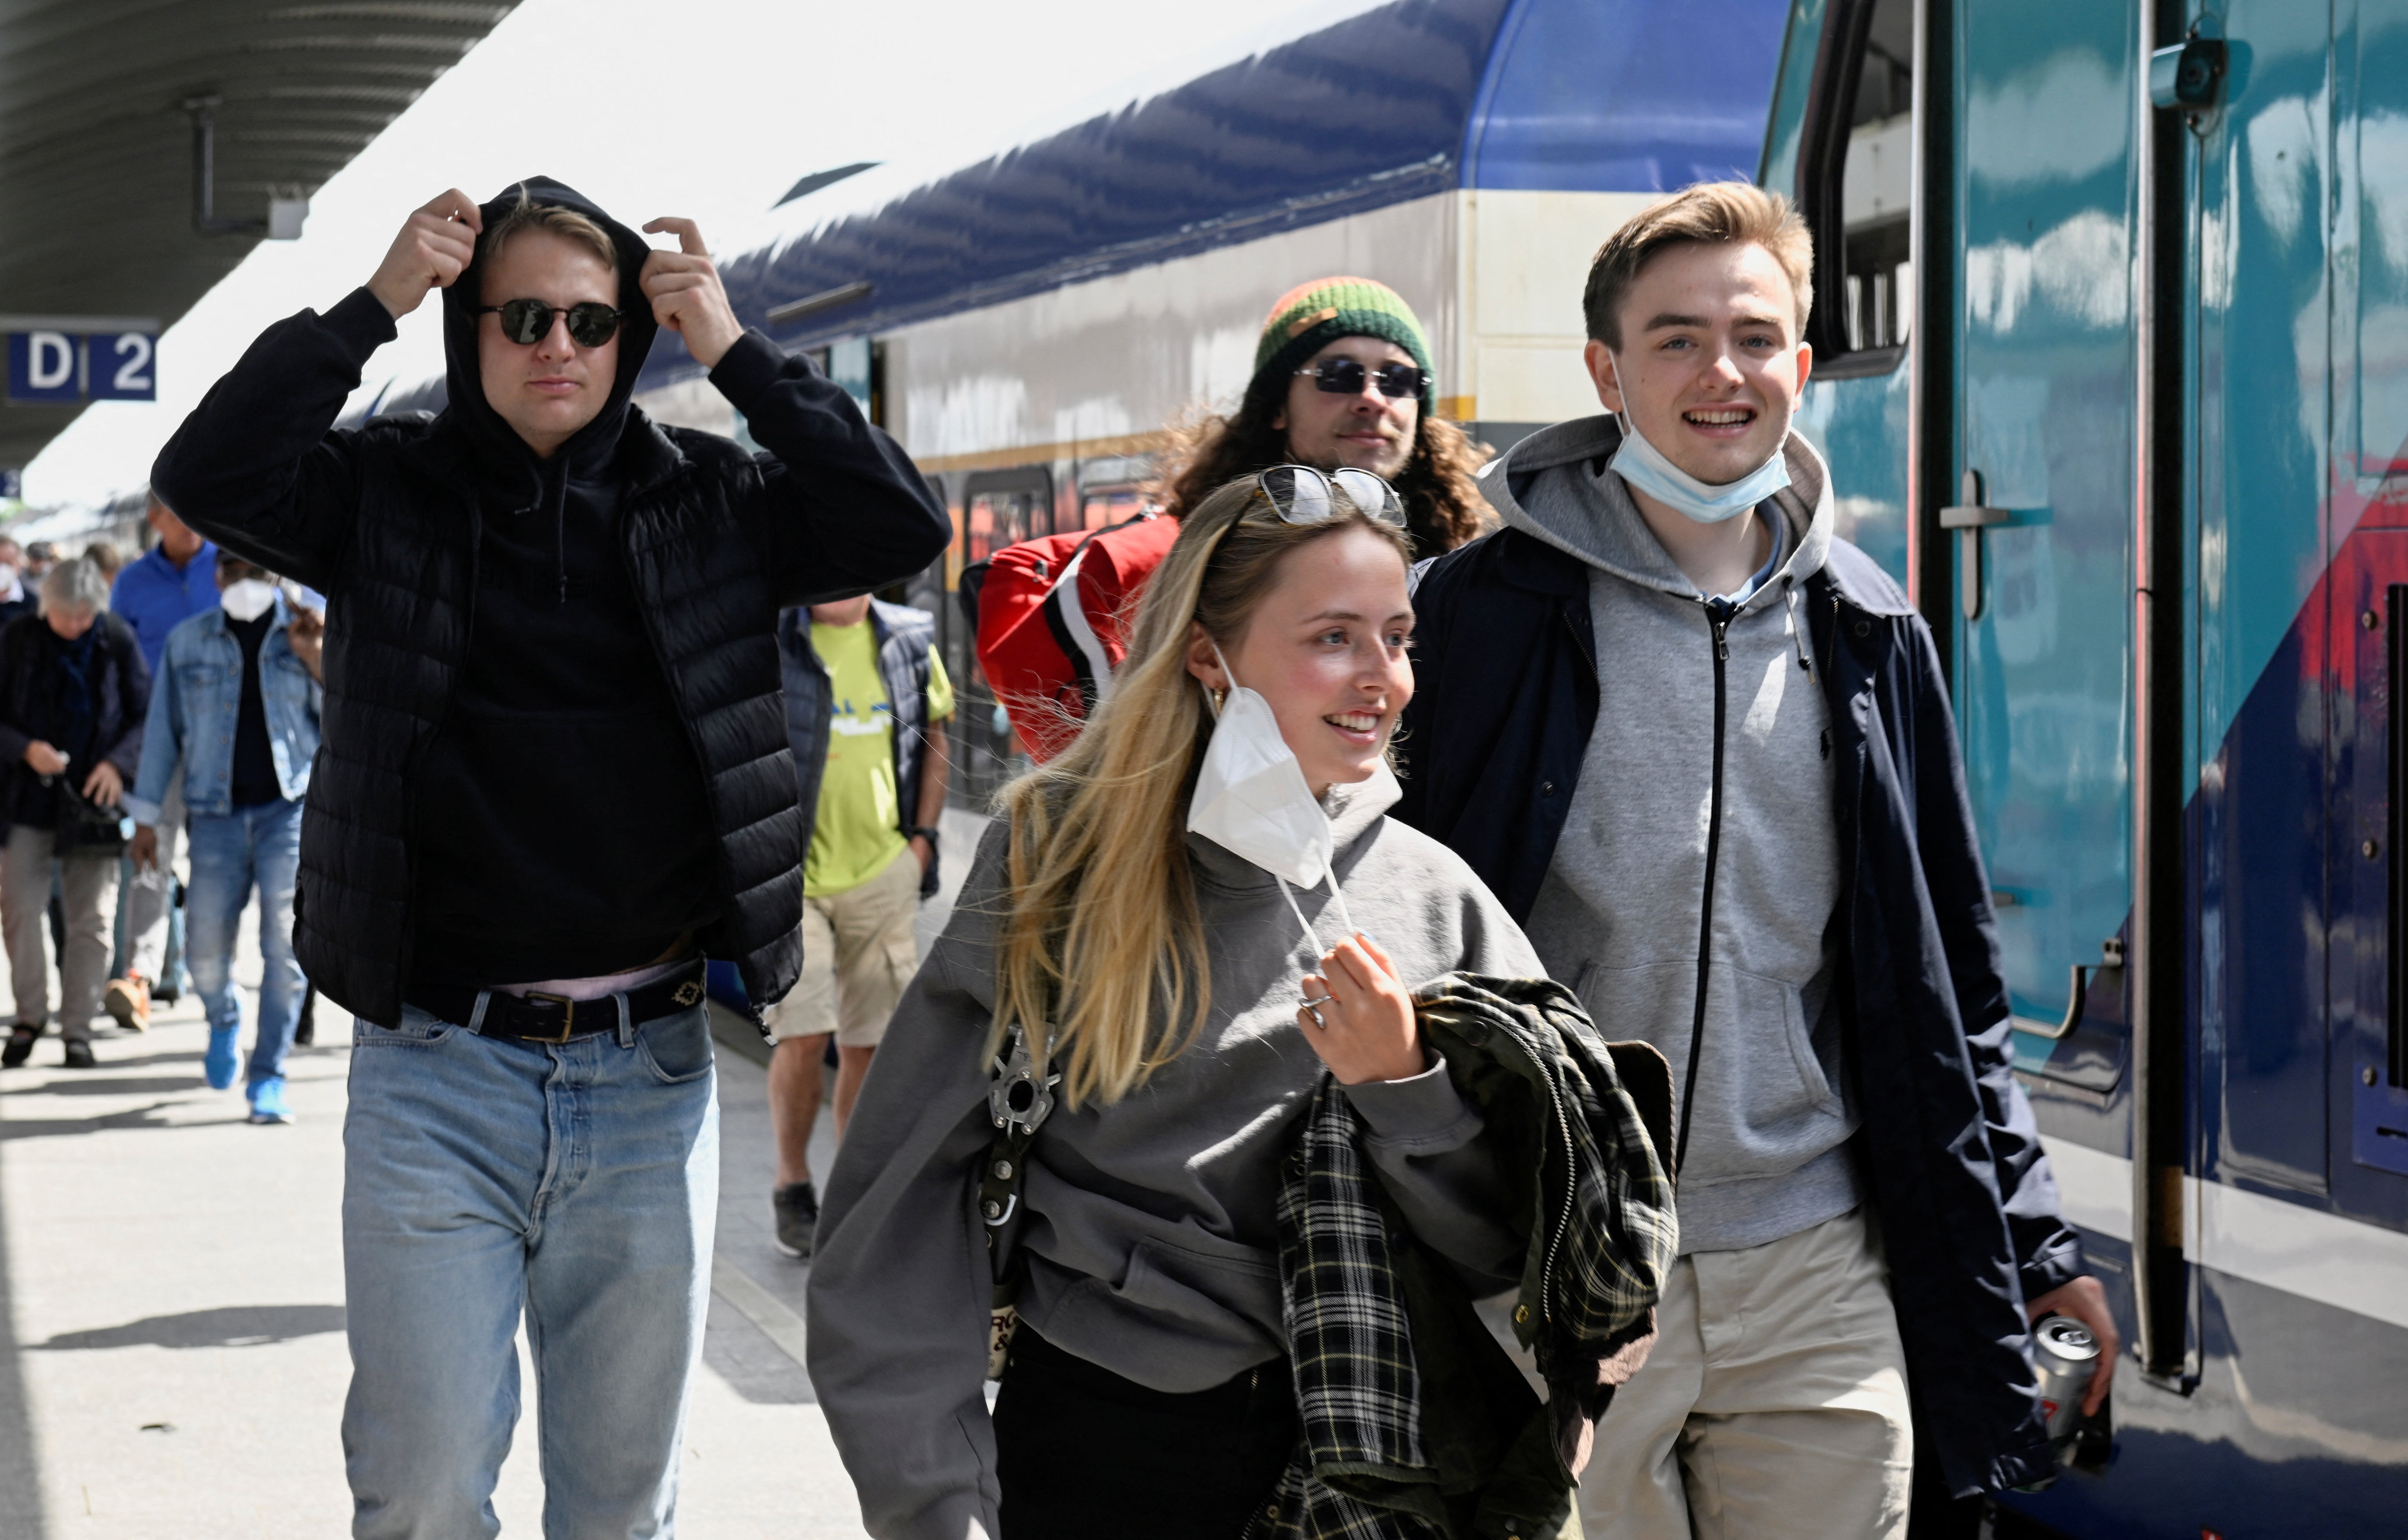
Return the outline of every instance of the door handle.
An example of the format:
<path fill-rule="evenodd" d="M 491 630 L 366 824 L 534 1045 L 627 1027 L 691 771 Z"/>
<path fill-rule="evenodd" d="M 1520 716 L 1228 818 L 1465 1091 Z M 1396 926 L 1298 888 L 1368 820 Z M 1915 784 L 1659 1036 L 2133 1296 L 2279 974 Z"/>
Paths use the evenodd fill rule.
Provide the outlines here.
<path fill-rule="evenodd" d="M 2121 938 L 2111 938 L 2102 944 L 2101 961 L 2098 965 L 2071 964 L 2068 1004 L 2061 1022 L 2052 1025 L 2021 1015 L 2014 1018 L 2014 1030 L 2052 1041 L 2061 1040 L 2069 1035 L 2080 1025 L 2084 1015 L 2085 998 L 2095 975 L 2112 972 L 2117 975 L 2118 985 L 2124 965 L 2124 949 Z"/>
<path fill-rule="evenodd" d="M 1941 528 L 1957 530 L 1959 549 L 1960 611 L 1968 622 L 1978 618 L 1982 606 L 1982 532 L 1985 527 L 2005 524 L 2013 517 L 2009 510 L 1984 505 L 1984 479 L 1978 470 L 1968 468 L 1963 472 L 1960 492 L 1963 502 L 1941 508 L 1939 517 Z"/>

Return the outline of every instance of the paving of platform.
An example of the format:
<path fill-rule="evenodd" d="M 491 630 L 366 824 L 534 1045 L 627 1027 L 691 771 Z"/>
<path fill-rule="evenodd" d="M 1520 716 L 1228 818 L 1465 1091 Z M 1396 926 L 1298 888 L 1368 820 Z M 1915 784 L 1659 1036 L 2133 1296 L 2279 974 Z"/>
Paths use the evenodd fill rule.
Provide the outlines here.
<path fill-rule="evenodd" d="M 210 1092 L 199 1072 L 207 1028 L 189 995 L 144 1035 L 102 1034 L 94 1072 L 64 1072 L 55 1036 L 40 1043 L 31 1066 L 0 1073 L 0 1540 L 255 1540 L 348 1533 L 349 1507 L 337 1424 L 348 1378 L 338 1220 L 349 1016 L 322 1000 L 316 1047 L 296 1050 L 289 1067 L 294 1126 L 251 1128 L 239 1091 Z M 771 1245 L 766 1072 L 746 1051 L 719 1055 L 724 1159 L 713 1296 L 686 1442 L 678 1531 L 687 1540 L 778 1535 L 783 1540 L 858 1540 L 858 1507 L 800 1362 L 804 1268 Z M 539 1533 L 541 1489 L 525 1419 L 494 1499 L 506 1535 Z M 955 813 L 946 820 L 954 863 L 944 897 L 923 911 L 923 938 L 934 930 L 974 844 L 979 820 Z M 813 1153 L 824 1172 L 833 1142 L 825 1116 Z M 256 995 L 245 987 L 246 1043 Z M 240 956 L 256 958 L 248 919 Z M 524 1370 L 529 1418 L 541 1415 Z M 236 975 L 255 986 L 256 961 Z"/>

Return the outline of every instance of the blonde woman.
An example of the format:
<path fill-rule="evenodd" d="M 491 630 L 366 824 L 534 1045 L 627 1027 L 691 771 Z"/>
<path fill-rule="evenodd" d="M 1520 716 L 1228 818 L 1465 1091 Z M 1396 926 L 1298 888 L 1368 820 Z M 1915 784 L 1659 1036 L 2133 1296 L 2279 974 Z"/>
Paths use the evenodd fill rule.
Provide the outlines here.
<path fill-rule="evenodd" d="M 809 1299 L 810 1374 L 877 1537 L 1237 1536 L 1262 1509 L 1296 1441 L 1277 1261 L 1280 1171 L 1326 1069 L 1361 1120 L 1365 1157 L 1419 1239 L 1489 1292 L 1515 1283 L 1522 1245 L 1501 1222 L 1500 1170 L 1480 1120 L 1420 1039 L 1407 986 L 1457 970 L 1536 977 L 1533 951 L 1486 889 L 1442 846 L 1383 815 L 1398 793 L 1383 756 L 1412 686 L 1406 536 L 1394 494 L 1369 473 L 1281 468 L 1222 488 L 1193 511 L 1141 601 L 1129 655 L 1083 734 L 1054 763 L 1008 787 L 954 917 L 896 1015 L 828 1188 Z M 992 1418 L 984 1393 L 991 1274 L 976 1187 L 996 1133 L 988 1101 L 996 1056 L 1010 1027 L 1025 1027 L 1061 1078 L 1014 1196 L 1018 1322 Z M 1242 772 L 1208 750 L 1218 731 L 1232 748 L 1290 753 L 1326 826 L 1328 862 L 1280 877 L 1190 828 L 1195 788 Z M 1262 850 L 1215 798 L 1222 838 Z"/>

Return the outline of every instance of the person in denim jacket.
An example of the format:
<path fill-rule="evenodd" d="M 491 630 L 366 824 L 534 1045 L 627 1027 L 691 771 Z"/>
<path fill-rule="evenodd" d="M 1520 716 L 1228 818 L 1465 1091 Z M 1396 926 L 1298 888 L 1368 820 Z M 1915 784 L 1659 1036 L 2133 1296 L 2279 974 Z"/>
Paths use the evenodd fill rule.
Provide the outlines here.
<path fill-rule="evenodd" d="M 222 606 L 194 615 L 169 631 L 150 703 L 138 781 L 126 804 L 137 826 L 130 852 L 137 869 L 157 865 L 160 807 L 180 766 L 193 871 L 186 901 L 191 970 L 211 1029 L 204 1071 L 212 1088 L 226 1089 L 235 1077 L 240 1007 L 231 976 L 239 917 L 255 885 L 260 894 L 264 971 L 256 1034 L 245 1084 L 253 1123 L 288 1123 L 283 1070 L 307 986 L 291 942 L 302 804 L 321 738 L 317 618 L 290 607 L 272 574 L 222 550 L 214 572 Z"/>

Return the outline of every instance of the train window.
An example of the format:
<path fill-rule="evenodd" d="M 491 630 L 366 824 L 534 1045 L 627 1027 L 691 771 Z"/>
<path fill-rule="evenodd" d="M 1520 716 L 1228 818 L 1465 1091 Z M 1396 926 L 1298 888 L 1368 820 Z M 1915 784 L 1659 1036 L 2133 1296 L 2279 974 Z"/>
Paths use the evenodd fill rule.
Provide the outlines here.
<path fill-rule="evenodd" d="M 1814 232 L 1817 255 L 1814 307 L 1807 337 L 1815 349 L 1818 374 L 1885 373 L 1900 361 L 1912 322 L 1914 292 L 1911 237 L 1914 25 L 1913 0 L 1835 0 L 1824 35 L 1796 181 L 1803 212 Z"/>
<path fill-rule="evenodd" d="M 1044 466 L 971 473 L 963 483 L 965 564 L 984 561 L 1013 542 L 1055 532 L 1052 472 Z M 1008 779 L 1027 767 L 1006 716 L 974 661 L 965 626 L 961 663 L 953 681 L 960 707 L 955 719 L 955 798 L 962 806 L 982 807 Z"/>
<path fill-rule="evenodd" d="M 1102 528 L 1124 522 L 1147 511 L 1160 511 L 1160 503 L 1140 483 L 1124 482 L 1082 487 L 1082 527 L 1089 529 Z"/>

